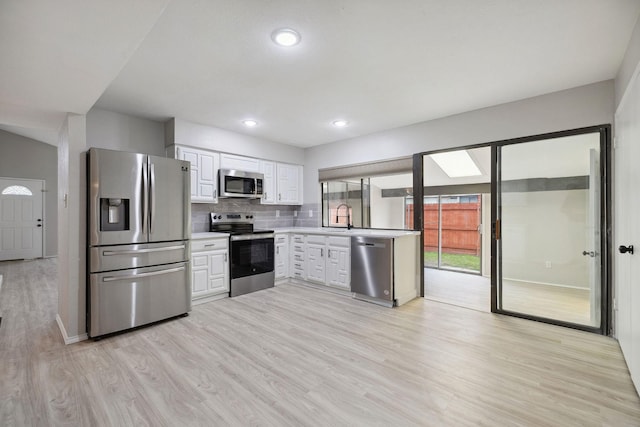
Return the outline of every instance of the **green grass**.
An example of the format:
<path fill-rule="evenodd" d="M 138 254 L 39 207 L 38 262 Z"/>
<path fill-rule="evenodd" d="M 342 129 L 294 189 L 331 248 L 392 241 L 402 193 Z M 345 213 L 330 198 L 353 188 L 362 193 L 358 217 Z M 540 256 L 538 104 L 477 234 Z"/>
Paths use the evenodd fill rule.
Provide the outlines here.
<path fill-rule="evenodd" d="M 475 271 L 480 271 L 480 258 L 479 256 L 464 254 L 456 254 L 442 253 L 441 267 L 456 268 Z M 425 266 L 436 267 L 438 261 L 437 252 L 433 251 L 434 252 L 425 252 L 424 255 Z"/>

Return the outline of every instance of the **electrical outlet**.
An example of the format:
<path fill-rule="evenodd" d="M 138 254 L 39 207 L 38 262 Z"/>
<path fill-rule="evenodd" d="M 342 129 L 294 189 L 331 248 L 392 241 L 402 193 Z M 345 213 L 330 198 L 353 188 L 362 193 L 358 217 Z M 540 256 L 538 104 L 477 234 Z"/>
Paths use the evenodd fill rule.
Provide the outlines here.
<path fill-rule="evenodd" d="M 298 216 L 298 211 L 296 210 L 293 211 L 293 216 L 296 217 Z"/>
<path fill-rule="evenodd" d="M 551 261 L 546 261 L 545 263 L 545 267 L 548 269 L 551 269 L 552 268 L 552 264 Z"/>
<path fill-rule="evenodd" d="M 310 218 L 313 217 L 313 211 L 311 210 L 309 210 L 309 216 Z"/>
<path fill-rule="evenodd" d="M 280 211 L 278 210 L 276 210 L 276 217 L 280 217 Z"/>

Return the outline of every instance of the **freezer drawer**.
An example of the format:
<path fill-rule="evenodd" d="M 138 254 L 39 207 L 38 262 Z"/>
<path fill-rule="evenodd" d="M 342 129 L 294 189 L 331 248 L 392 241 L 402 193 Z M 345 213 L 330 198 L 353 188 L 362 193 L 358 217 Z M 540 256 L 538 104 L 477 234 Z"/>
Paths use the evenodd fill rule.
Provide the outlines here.
<path fill-rule="evenodd" d="M 95 273 L 89 275 L 89 296 L 88 333 L 91 338 L 143 325 L 187 313 L 191 310 L 190 262 L 185 262 L 177 263 L 153 267 L 124 270 L 115 272 Z"/>
<path fill-rule="evenodd" d="M 393 238 L 377 238 L 357 236 L 351 236 L 351 291 L 357 294 L 372 298 L 393 301 Z"/>
<path fill-rule="evenodd" d="M 190 259 L 190 241 L 176 241 L 174 242 L 154 243 L 93 247 L 89 249 L 89 272 L 93 273 L 144 267 L 186 261 Z"/>

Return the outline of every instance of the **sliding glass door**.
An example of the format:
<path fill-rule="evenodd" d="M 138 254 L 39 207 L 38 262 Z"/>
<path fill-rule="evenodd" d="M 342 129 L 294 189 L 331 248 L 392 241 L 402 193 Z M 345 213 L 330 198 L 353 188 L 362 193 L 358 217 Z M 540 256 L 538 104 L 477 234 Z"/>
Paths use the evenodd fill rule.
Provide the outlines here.
<path fill-rule="evenodd" d="M 604 224 L 602 213 L 603 188 L 601 155 L 606 146 L 602 131 L 592 131 L 542 140 L 494 146 L 496 201 L 493 228 L 495 258 L 494 273 L 494 311 L 551 321 L 555 323 L 577 325 L 585 329 L 601 329 L 603 314 L 603 277 L 601 268 L 606 250 L 600 231 Z"/>

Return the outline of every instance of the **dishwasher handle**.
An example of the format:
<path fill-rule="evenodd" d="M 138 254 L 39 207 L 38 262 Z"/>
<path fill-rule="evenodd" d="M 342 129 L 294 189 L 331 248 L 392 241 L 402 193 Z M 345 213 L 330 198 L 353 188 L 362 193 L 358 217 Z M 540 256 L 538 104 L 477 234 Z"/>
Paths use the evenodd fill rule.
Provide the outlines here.
<path fill-rule="evenodd" d="M 384 243 L 375 243 L 363 242 L 359 242 L 355 244 L 358 246 L 362 246 L 376 248 L 385 248 L 388 246 Z"/>

